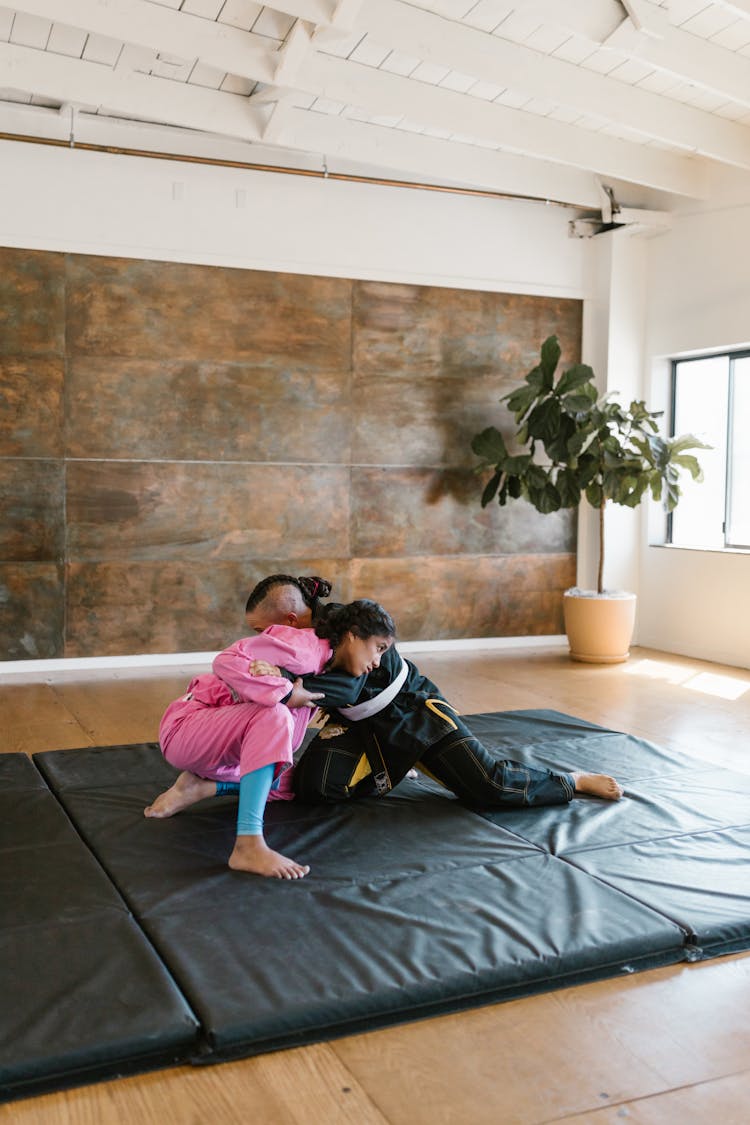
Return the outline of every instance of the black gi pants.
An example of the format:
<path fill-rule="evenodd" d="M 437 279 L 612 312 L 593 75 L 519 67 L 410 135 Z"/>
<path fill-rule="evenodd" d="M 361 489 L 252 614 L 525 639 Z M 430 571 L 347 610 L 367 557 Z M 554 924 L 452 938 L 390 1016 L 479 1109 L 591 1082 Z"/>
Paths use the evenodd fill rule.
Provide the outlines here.
<path fill-rule="evenodd" d="M 465 804 L 487 808 L 561 804 L 571 801 L 575 787 L 572 776 L 499 758 L 482 745 L 430 681 L 421 676 L 420 690 L 404 690 L 382 712 L 354 724 L 334 713 L 319 735 L 310 743 L 295 768 L 294 789 L 299 799 L 313 803 L 383 795 L 395 787 L 412 767 L 417 767 L 455 793 Z"/>

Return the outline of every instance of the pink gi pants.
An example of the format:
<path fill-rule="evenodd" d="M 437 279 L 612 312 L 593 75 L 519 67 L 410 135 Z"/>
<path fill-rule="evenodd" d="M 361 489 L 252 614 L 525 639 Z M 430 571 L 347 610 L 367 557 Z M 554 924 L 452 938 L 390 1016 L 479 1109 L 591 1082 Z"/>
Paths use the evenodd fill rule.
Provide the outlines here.
<path fill-rule="evenodd" d="M 308 708 L 291 709 L 278 701 L 289 693 L 291 685 L 285 678 L 268 676 L 258 677 L 249 675 L 248 664 L 254 657 L 288 668 L 294 675 L 321 671 L 331 654 L 330 646 L 311 631 L 273 625 L 260 635 L 243 639 L 219 655 L 214 662 L 214 673 L 196 677 L 189 685 L 188 693 L 168 706 L 160 722 L 159 737 L 164 757 L 173 766 L 212 780 L 238 782 L 245 774 L 271 763 L 276 765 L 275 776 L 284 775 L 269 799 L 292 799 L 290 768 L 294 751 L 302 742 L 311 713 Z"/>

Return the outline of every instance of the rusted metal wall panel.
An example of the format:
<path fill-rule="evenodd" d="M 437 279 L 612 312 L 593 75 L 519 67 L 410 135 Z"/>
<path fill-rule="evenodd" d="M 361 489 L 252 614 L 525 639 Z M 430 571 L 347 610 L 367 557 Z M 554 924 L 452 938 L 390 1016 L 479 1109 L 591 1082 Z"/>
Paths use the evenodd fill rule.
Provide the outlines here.
<path fill-rule="evenodd" d="M 561 594 L 575 579 L 575 519 L 570 513 L 541 517 L 524 503 L 481 511 L 469 440 L 481 428 L 504 417 L 498 400 L 535 361 L 542 338 L 558 333 L 567 362 L 580 357 L 580 301 L 143 261 L 0 249 L 0 502 L 0 659 L 213 650 L 242 633 L 246 591 L 269 572 L 320 573 L 335 580 L 335 597 L 376 596 L 394 613 L 402 639 L 554 634 L 562 631 Z"/>

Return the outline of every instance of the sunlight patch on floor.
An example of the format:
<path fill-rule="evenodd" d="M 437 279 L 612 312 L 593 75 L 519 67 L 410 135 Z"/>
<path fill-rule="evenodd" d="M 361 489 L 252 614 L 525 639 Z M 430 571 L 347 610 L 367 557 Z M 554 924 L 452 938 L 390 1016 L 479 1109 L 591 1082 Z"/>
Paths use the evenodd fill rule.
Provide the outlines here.
<path fill-rule="evenodd" d="M 711 673 L 704 672 L 696 675 L 681 685 L 688 689 L 730 700 L 737 700 L 750 689 L 750 684 L 732 677 Z"/>
<path fill-rule="evenodd" d="M 667 662 L 645 659 L 634 663 L 621 670 L 628 674 L 642 676 L 652 679 L 658 679 L 684 687 L 690 690 L 725 699 L 734 700 L 741 698 L 746 692 L 750 691 L 750 681 L 719 673 L 703 672 L 696 673 L 691 669 Z"/>
<path fill-rule="evenodd" d="M 652 660 L 647 658 L 627 665 L 621 670 L 628 674 L 642 676 L 652 679 L 664 680 L 671 683 L 680 684 L 694 676 L 694 671 L 669 662 Z"/>

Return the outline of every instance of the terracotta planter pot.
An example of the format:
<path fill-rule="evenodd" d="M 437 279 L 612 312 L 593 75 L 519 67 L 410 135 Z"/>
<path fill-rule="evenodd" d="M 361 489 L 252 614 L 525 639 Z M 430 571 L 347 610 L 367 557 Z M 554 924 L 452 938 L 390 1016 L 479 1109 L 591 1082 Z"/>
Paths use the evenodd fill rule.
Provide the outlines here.
<path fill-rule="evenodd" d="M 584 596 L 567 590 L 564 595 L 564 621 L 570 647 L 571 658 L 578 661 L 594 663 L 619 663 L 627 660 L 635 622 L 636 594 L 622 594 L 617 596 L 597 595 Z"/>

